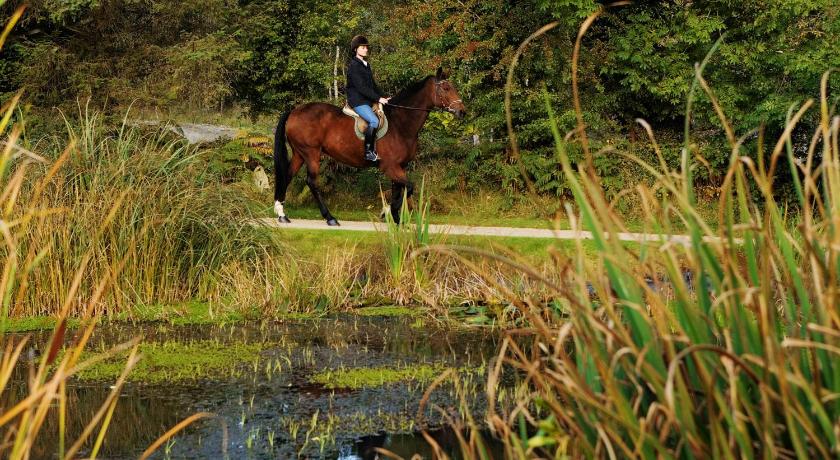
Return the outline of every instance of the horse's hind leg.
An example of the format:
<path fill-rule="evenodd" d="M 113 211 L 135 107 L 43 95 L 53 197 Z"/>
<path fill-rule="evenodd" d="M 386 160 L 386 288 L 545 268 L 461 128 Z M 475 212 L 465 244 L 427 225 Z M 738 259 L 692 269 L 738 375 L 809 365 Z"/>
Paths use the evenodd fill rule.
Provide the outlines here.
<path fill-rule="evenodd" d="M 323 200 L 317 185 L 317 181 L 319 172 L 320 152 L 314 152 L 314 154 L 309 154 L 306 156 L 307 170 L 307 177 L 306 181 L 309 188 L 319 207 L 322 217 L 326 220 L 328 225 L 333 226 L 337 226 L 341 224 L 331 215 Z"/>
<path fill-rule="evenodd" d="M 291 158 L 289 170 L 286 179 L 286 188 L 282 192 L 284 201 L 287 191 L 288 187 L 295 176 L 300 169 L 304 162 L 303 157 L 297 154 L 293 154 L 292 158 Z"/>
<path fill-rule="evenodd" d="M 280 186 L 275 197 L 275 211 L 282 222 L 290 223 L 290 221 L 286 215 L 284 209 L 288 188 L 292 180 L 303 164 L 303 158 L 292 148 L 292 156 L 287 173 L 285 182 Z"/>

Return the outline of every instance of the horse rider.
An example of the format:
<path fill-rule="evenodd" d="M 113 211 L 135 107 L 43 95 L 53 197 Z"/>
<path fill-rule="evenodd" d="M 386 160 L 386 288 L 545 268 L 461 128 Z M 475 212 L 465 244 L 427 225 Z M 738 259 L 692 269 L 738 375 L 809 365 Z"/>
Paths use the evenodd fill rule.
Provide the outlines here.
<path fill-rule="evenodd" d="M 375 149 L 376 132 L 379 125 L 379 120 L 371 106 L 377 102 L 387 104 L 390 98 L 383 97 L 382 92 L 375 83 L 370 65 L 366 60 L 369 52 L 369 44 L 367 38 L 361 35 L 357 35 L 352 38 L 350 47 L 352 57 L 348 64 L 346 73 L 347 77 L 346 91 L 348 103 L 368 124 L 364 134 L 365 161 L 377 162 L 379 159 Z"/>

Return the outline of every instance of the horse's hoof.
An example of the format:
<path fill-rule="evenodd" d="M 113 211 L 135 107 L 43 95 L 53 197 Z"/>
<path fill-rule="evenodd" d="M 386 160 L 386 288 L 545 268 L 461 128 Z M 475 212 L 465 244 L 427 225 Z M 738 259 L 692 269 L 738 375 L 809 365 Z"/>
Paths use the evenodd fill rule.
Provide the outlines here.
<path fill-rule="evenodd" d="M 277 219 L 281 223 L 291 223 L 290 219 L 286 216 L 281 216 Z"/>
<path fill-rule="evenodd" d="M 331 219 L 327 220 L 327 225 L 330 226 L 340 226 L 339 222 L 334 218 L 329 218 Z"/>

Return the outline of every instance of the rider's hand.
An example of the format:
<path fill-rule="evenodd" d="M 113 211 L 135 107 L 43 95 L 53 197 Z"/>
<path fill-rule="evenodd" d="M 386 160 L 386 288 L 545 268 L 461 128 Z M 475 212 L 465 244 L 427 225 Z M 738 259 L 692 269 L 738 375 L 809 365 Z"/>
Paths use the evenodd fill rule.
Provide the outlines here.
<path fill-rule="evenodd" d="M 380 97 L 379 99 L 379 103 L 383 104 L 387 104 L 390 99 L 391 98 Z"/>

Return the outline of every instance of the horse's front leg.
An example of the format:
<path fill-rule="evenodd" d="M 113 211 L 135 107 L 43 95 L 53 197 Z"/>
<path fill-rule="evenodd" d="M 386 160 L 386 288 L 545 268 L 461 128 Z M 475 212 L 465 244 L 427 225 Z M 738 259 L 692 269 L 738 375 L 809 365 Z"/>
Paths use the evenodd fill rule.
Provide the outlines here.
<path fill-rule="evenodd" d="M 405 170 L 399 166 L 395 166 L 385 169 L 385 174 L 392 180 L 391 214 L 395 223 L 400 223 L 400 212 L 403 204 L 404 196 L 409 197 L 413 194 L 414 186 L 408 179 Z"/>
<path fill-rule="evenodd" d="M 400 219 L 399 214 L 401 210 L 404 196 L 408 199 L 406 205 L 412 210 L 414 204 L 410 199 L 413 194 L 414 188 L 414 184 L 408 180 L 406 183 L 392 180 L 391 193 L 391 200 L 387 204 L 383 199 L 383 207 L 379 216 L 380 220 L 384 222 L 386 218 L 386 213 L 391 213 L 396 223 L 399 223 Z"/>
<path fill-rule="evenodd" d="M 396 224 L 400 223 L 401 219 L 400 215 L 403 201 L 403 192 L 407 187 L 402 183 L 392 180 L 392 192 L 391 197 L 390 210 L 393 220 Z"/>

